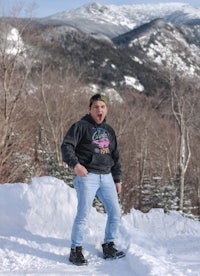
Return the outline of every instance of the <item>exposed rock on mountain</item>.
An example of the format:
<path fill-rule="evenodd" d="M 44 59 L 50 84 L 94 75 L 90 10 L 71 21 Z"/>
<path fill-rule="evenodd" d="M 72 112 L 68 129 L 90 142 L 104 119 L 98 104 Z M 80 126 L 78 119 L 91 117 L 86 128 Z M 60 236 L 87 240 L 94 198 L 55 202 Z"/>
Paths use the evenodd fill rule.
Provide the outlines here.
<path fill-rule="evenodd" d="M 20 38 L 17 43 L 24 43 L 28 45 L 29 52 L 37 50 L 37 64 L 45 60 L 54 64 L 54 66 L 70 67 L 76 72 L 87 85 L 97 85 L 104 88 L 110 88 L 118 90 L 126 88 L 130 88 L 148 95 L 152 95 L 158 91 L 167 91 L 169 86 L 169 74 L 172 70 L 186 80 L 191 78 L 198 86 L 200 73 L 200 9 L 194 8 L 188 4 L 180 3 L 153 4 L 114 6 L 115 5 L 106 6 L 95 3 L 90 4 L 71 11 L 63 12 L 41 19 L 34 19 Z M 19 19 L 15 22 L 11 19 L 6 19 L 6 21 L 16 28 L 15 30 L 25 22 Z M 13 43 L 15 42 L 12 29 L 6 40 L 13 38 Z M 0 21 L 5 21 L 4 17 Z M 36 47 L 36 42 L 40 41 Z"/>

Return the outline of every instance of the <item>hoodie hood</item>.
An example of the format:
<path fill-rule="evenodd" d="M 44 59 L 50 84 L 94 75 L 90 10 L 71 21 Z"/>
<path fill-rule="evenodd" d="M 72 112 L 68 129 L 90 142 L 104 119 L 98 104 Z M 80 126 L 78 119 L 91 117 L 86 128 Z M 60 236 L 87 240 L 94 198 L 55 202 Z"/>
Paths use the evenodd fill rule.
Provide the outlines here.
<path fill-rule="evenodd" d="M 97 124 L 94 120 L 90 114 L 87 114 L 80 119 L 88 122 L 94 125 L 95 126 L 99 126 L 106 122 L 106 119 L 104 119 L 104 120 L 101 124 Z"/>

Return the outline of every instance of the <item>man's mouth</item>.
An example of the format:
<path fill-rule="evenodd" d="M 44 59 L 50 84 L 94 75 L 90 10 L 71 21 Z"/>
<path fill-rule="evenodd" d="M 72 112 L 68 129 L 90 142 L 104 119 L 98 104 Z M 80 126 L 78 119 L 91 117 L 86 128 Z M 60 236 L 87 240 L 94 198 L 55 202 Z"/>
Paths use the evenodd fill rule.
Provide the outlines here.
<path fill-rule="evenodd" d="M 100 121 L 102 118 L 102 114 L 98 114 L 97 116 Z"/>

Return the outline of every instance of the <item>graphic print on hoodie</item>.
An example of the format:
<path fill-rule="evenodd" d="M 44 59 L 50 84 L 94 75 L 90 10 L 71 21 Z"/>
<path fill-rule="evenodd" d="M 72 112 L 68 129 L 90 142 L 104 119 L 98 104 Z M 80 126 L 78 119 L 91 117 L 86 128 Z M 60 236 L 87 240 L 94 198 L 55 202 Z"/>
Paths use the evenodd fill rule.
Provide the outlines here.
<path fill-rule="evenodd" d="M 110 144 L 109 135 L 105 128 L 99 127 L 95 127 L 94 129 L 93 127 L 94 133 L 92 136 L 92 143 L 98 146 L 97 147 L 95 150 L 96 153 L 104 154 L 108 154 L 110 152 L 109 147 Z"/>

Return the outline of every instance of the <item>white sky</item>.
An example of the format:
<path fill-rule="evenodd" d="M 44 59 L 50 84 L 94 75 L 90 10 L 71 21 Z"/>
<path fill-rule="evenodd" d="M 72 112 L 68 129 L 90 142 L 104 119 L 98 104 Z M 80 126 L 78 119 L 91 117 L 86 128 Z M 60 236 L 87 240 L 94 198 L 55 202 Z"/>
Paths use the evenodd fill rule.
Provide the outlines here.
<path fill-rule="evenodd" d="M 34 5 L 38 7 L 34 9 L 33 16 L 36 17 L 43 17 L 51 15 L 60 12 L 77 8 L 90 3 L 93 2 L 97 2 L 104 5 L 124 5 L 135 4 L 156 3 L 179 2 L 184 3 L 188 3 L 196 7 L 200 7 L 200 0 L 190 0 L 186 1 L 182 0 L 130 0 L 100 0 L 96 1 L 80 0 L 52 0 L 54 1 L 48 0 L 36 0 L 32 1 L 28 0 L 21 0 L 23 1 L 17 0 L 0 0 L 0 16 L 9 15 L 11 12 L 11 8 L 18 6 L 23 5 L 23 10 L 24 12 L 20 14 L 20 16 L 24 16 L 28 15 L 29 17 L 29 12 L 26 10 L 30 10 L 33 11 L 32 4 L 33 3 L 37 4 L 36 5 Z"/>

